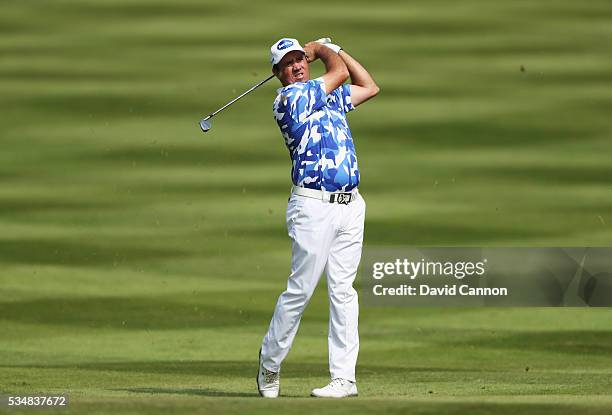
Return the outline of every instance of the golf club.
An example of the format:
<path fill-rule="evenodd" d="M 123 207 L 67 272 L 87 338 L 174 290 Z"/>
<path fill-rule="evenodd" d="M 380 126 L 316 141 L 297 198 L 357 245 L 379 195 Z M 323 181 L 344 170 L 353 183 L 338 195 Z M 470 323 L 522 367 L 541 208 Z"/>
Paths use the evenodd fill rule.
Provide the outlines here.
<path fill-rule="evenodd" d="M 211 128 L 211 124 L 209 120 L 214 116 L 228 107 L 243 97 L 256 89 L 267 82 L 275 76 L 274 73 L 267 78 L 252 87 L 220 108 L 213 112 L 208 115 L 199 122 L 200 127 L 203 132 L 208 132 Z M 322 38 L 315 41 L 323 44 L 332 42 L 330 38 Z"/>
<path fill-rule="evenodd" d="M 211 127 L 210 119 L 214 116 L 228 107 L 243 97 L 259 87 L 271 79 L 276 75 L 272 74 L 267 78 L 252 87 L 220 108 L 208 115 L 199 122 L 200 127 L 204 133 L 205 132 L 209 131 Z"/>

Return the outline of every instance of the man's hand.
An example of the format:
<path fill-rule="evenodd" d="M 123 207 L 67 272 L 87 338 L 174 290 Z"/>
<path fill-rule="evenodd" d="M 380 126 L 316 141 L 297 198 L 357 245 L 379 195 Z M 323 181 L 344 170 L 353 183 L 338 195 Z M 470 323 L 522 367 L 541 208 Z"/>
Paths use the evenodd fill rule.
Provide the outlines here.
<path fill-rule="evenodd" d="M 322 46 L 320 43 L 314 42 L 309 42 L 305 44 L 304 49 L 306 56 L 307 61 L 310 63 L 314 61 L 320 57 L 317 52 L 318 51 L 319 51 Z"/>
<path fill-rule="evenodd" d="M 345 64 L 338 54 L 334 53 L 332 50 L 321 44 L 316 42 L 309 42 L 304 46 L 307 62 L 313 62 L 318 58 L 322 60 L 326 68 L 326 72 L 322 77 L 325 84 L 325 89 L 327 94 L 339 87 L 343 83 L 348 79 L 349 73 Z"/>

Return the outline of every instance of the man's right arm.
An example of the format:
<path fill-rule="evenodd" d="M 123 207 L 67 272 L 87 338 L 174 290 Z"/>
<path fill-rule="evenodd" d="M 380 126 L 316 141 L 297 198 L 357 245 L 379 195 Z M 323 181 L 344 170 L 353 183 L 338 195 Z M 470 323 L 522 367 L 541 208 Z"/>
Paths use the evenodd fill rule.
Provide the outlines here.
<path fill-rule="evenodd" d="M 379 87 L 366 69 L 356 60 L 345 51 L 341 50 L 338 55 L 346 65 L 351 79 L 351 102 L 356 107 L 371 98 L 377 95 L 379 91 Z"/>
<path fill-rule="evenodd" d="M 349 77 L 349 72 L 347 67 L 342 58 L 336 53 L 324 45 L 314 42 L 310 42 L 304 46 L 304 48 L 308 61 L 311 62 L 320 57 L 326 68 L 326 72 L 322 77 L 325 84 L 326 93 L 329 94 L 345 82 Z"/>

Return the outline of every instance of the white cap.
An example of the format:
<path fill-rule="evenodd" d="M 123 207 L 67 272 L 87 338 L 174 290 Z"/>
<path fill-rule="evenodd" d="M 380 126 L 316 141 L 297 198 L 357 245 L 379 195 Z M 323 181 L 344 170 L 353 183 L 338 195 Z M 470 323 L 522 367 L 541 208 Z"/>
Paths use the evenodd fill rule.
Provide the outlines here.
<path fill-rule="evenodd" d="M 292 51 L 300 51 L 306 53 L 302 47 L 296 39 L 288 38 L 282 38 L 273 44 L 270 49 L 270 61 L 272 65 L 278 64 L 284 56 L 288 53 Z"/>

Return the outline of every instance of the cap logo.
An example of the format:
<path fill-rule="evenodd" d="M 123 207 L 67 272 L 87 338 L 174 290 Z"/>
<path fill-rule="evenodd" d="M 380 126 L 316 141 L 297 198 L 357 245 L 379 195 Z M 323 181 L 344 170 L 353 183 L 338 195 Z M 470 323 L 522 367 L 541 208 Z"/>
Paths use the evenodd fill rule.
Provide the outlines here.
<path fill-rule="evenodd" d="M 278 43 L 277 48 L 279 50 L 287 49 L 293 45 L 293 43 L 291 40 L 287 39 L 283 39 Z"/>

